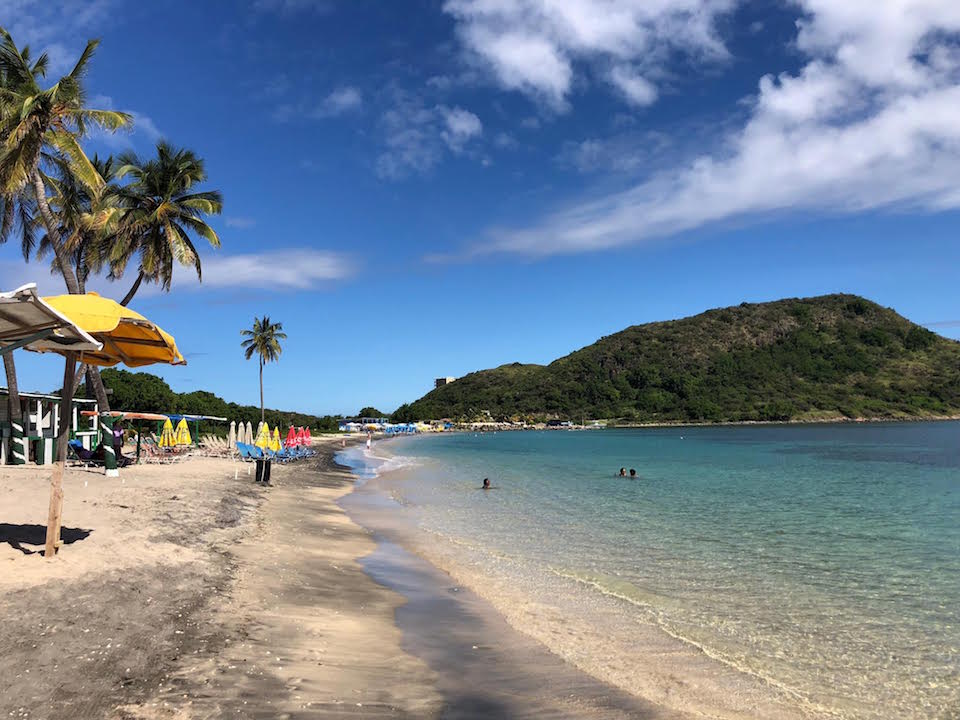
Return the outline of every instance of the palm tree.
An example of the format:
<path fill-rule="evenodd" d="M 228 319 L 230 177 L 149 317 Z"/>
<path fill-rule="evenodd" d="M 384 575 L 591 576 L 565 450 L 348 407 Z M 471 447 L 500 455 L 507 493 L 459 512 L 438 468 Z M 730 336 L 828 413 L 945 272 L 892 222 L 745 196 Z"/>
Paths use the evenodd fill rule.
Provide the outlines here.
<path fill-rule="evenodd" d="M 105 183 L 100 189 L 92 189 L 77 180 L 66 163 L 57 161 L 52 164 L 56 172 L 47 176 L 46 180 L 52 194 L 48 201 L 58 222 L 58 228 L 66 253 L 76 277 L 79 292 L 84 294 L 89 276 L 100 271 L 104 265 L 110 248 L 116 223 L 121 213 L 118 202 L 118 187 L 115 182 L 118 166 L 112 156 L 102 159 L 95 155 L 90 161 Z M 75 375 L 74 391 L 86 373 L 87 387 L 92 390 L 102 408 L 109 408 L 107 397 L 98 368 L 81 363 Z M 37 247 L 36 258 L 41 261 L 54 250 L 49 234 L 44 234 Z M 55 255 L 51 267 L 51 273 L 60 273 L 60 266 Z"/>
<path fill-rule="evenodd" d="M 282 323 L 272 323 L 267 315 L 261 318 L 254 318 L 253 328 L 242 330 L 240 334 L 248 339 L 242 341 L 242 346 L 245 350 L 245 357 L 248 361 L 256 352 L 259 357 L 260 402 L 261 410 L 261 423 L 264 419 L 263 378 L 263 368 L 265 363 L 278 361 L 282 351 L 280 340 L 285 340 L 287 336 L 282 330 Z"/>
<path fill-rule="evenodd" d="M 46 89 L 40 87 L 39 80 L 45 76 L 48 62 L 45 53 L 31 64 L 29 54 L 18 49 L 8 31 L 0 26 L 0 163 L 0 193 L 5 198 L 31 194 L 47 233 L 69 293 L 79 293 L 79 285 L 47 196 L 45 167 L 54 159 L 66 164 L 77 180 L 93 190 L 99 190 L 105 182 L 82 149 L 79 141 L 91 124 L 112 131 L 130 124 L 131 118 L 127 113 L 87 108 L 83 80 L 89 63 L 98 45 L 98 41 L 89 41 L 71 72 Z"/>
<path fill-rule="evenodd" d="M 120 277 L 129 261 L 136 256 L 139 262 L 137 278 L 120 304 L 127 305 L 144 281 L 158 283 L 167 292 L 170 288 L 175 260 L 178 264 L 195 267 L 198 278 L 202 278 L 200 257 L 191 239 L 191 234 L 204 238 L 214 249 L 221 246 L 216 232 L 203 220 L 206 215 L 219 214 L 222 210 L 222 195 L 217 191 L 195 191 L 195 187 L 207 179 L 203 160 L 189 150 L 174 148 L 162 140 L 156 147 L 157 157 L 145 161 L 130 153 L 122 155 L 118 160 L 117 178 L 131 175 L 134 181 L 119 189 L 119 201 L 123 212 L 111 251 L 111 278 Z"/>

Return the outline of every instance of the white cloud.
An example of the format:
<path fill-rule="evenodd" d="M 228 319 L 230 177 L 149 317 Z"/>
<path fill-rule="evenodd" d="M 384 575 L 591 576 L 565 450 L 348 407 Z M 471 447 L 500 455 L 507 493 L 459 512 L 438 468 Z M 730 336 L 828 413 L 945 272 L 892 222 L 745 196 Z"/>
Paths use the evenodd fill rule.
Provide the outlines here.
<path fill-rule="evenodd" d="M 308 249 L 285 249 L 268 252 L 245 254 L 211 254 L 203 258 L 203 284 L 192 283 L 201 288 L 252 288 L 290 290 L 304 290 L 314 288 L 326 283 L 351 276 L 355 270 L 353 263 L 345 256 L 334 252 Z"/>
<path fill-rule="evenodd" d="M 65 0 L 0 0 L 0 23 L 8 30 L 19 47 L 30 45 L 34 57 L 38 57 L 41 52 L 47 52 L 50 63 L 48 78 L 56 79 L 71 70 L 88 40 L 98 36 L 98 29 L 113 18 L 114 0 L 91 0 L 81 3 Z M 70 45 L 64 44 L 63 38 L 71 38 Z"/>
<path fill-rule="evenodd" d="M 449 148 L 456 153 L 461 152 L 465 144 L 482 133 L 482 124 L 479 118 L 473 113 L 458 107 L 450 108 L 439 106 L 438 110 L 443 120 L 445 127 L 441 132 L 441 136 Z"/>
<path fill-rule="evenodd" d="M 960 208 L 960 4 L 952 0 L 901 0 L 878 3 L 868 0 L 802 0 L 797 47 L 807 55 L 807 64 L 797 73 L 762 77 L 746 124 L 728 136 L 722 150 L 656 173 L 619 192 L 602 194 L 559 211 L 526 228 L 493 231 L 484 245 L 470 253 L 510 252 L 536 256 L 597 250 L 677 233 L 715 222 L 784 212 L 853 213 L 876 208 L 926 212 Z"/>
<path fill-rule="evenodd" d="M 699 59 L 717 60 L 726 57 L 727 52 L 716 32 L 716 20 L 732 8 L 737 0 L 538 0 L 447 0 L 443 9 L 455 19 L 460 39 L 470 61 L 487 68 L 499 85 L 542 99 L 556 111 L 566 109 L 577 63 L 615 69 L 607 76 L 632 105 L 648 105 L 657 97 L 652 80 L 672 53 L 681 52 Z"/>
<path fill-rule="evenodd" d="M 346 86 L 337 89 L 330 93 L 321 103 L 315 112 L 316 116 L 321 118 L 338 116 L 358 109 L 362 106 L 363 100 L 361 92 L 355 87 Z"/>
<path fill-rule="evenodd" d="M 256 225 L 256 221 L 254 218 L 242 216 L 229 216 L 224 219 L 225 226 L 236 229 L 250 229 Z"/>
<path fill-rule="evenodd" d="M 646 106 L 655 102 L 658 95 L 656 87 L 649 81 L 630 67 L 621 65 L 613 67 L 610 73 L 610 81 L 622 94 L 629 104 L 636 106 Z"/>
<path fill-rule="evenodd" d="M 452 108 L 442 105 L 427 106 L 420 97 L 397 90 L 394 99 L 394 105 L 381 117 L 381 127 L 385 148 L 376 161 L 376 173 L 380 178 L 395 180 L 414 174 L 427 174 L 442 161 L 447 150 L 459 154 L 466 150 L 470 142 L 482 134 L 482 123 L 476 115 L 459 107 Z"/>

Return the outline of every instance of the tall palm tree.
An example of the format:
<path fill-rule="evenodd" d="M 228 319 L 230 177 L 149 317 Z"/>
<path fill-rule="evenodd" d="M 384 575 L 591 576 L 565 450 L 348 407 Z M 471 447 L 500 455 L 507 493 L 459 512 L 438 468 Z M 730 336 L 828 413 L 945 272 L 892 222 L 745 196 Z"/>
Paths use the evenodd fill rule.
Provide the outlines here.
<path fill-rule="evenodd" d="M 30 192 L 45 228 L 69 293 L 79 293 L 79 286 L 60 232 L 58 222 L 48 203 L 45 168 L 51 160 L 58 159 L 69 165 L 70 171 L 81 183 L 93 189 L 100 189 L 105 183 L 79 143 L 90 125 L 113 131 L 129 124 L 132 119 L 127 113 L 87 108 L 83 79 L 99 41 L 89 41 L 71 72 L 48 88 L 42 88 L 38 81 L 45 76 L 48 62 L 45 53 L 34 62 L 18 48 L 7 30 L 0 27 L 0 143 L 0 193 L 5 197 L 17 197 Z"/>
<path fill-rule="evenodd" d="M 219 214 L 222 210 L 222 195 L 216 190 L 196 191 L 195 187 L 207 179 L 203 160 L 189 150 L 176 148 L 161 140 L 156 147 L 156 158 L 142 160 L 132 153 L 122 155 L 118 160 L 117 177 L 131 176 L 133 181 L 118 190 L 123 213 L 111 251 L 111 277 L 121 277 L 128 262 L 136 256 L 139 263 L 137 278 L 120 304 L 127 305 L 144 281 L 156 283 L 168 292 L 171 285 L 174 263 L 194 267 L 198 278 L 202 278 L 200 257 L 191 239 L 192 234 L 207 240 L 213 248 L 221 247 L 218 235 L 204 220 L 206 215 Z"/>
<path fill-rule="evenodd" d="M 245 358 L 249 360 L 256 353 L 259 357 L 260 401 L 261 411 L 261 423 L 264 419 L 263 368 L 265 363 L 278 361 L 282 351 L 280 340 L 285 340 L 287 336 L 282 330 L 282 323 L 272 323 L 267 315 L 260 318 L 255 318 L 252 329 L 241 330 L 241 335 L 247 338 L 240 343 L 245 350 Z"/>
<path fill-rule="evenodd" d="M 76 277 L 79 292 L 84 294 L 89 276 L 100 271 L 106 262 L 116 225 L 122 211 L 119 206 L 118 187 L 115 182 L 118 166 L 112 156 L 102 159 L 95 155 L 90 161 L 105 183 L 101 188 L 93 189 L 80 182 L 71 172 L 68 164 L 58 161 L 53 163 L 54 171 L 45 178 L 51 191 L 49 203 L 58 222 L 58 227 L 66 253 Z M 101 407 L 109 408 L 107 397 L 98 368 L 81 363 L 76 373 L 74 384 L 75 391 L 81 379 L 86 373 L 87 387 L 92 390 Z M 36 257 L 40 261 L 53 252 L 50 234 L 45 234 L 38 243 Z M 55 255 L 51 267 L 51 273 L 60 273 L 60 266 Z"/>

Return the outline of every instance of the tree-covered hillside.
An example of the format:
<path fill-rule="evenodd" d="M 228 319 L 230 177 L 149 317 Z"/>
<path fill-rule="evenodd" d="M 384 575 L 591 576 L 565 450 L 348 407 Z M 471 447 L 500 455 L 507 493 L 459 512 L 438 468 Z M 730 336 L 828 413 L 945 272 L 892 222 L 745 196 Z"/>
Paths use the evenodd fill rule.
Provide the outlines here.
<path fill-rule="evenodd" d="M 633 326 L 545 366 L 514 364 L 469 374 L 396 411 L 396 419 L 473 418 L 489 415 L 497 419 L 546 418 L 605 418 L 641 422 L 666 422 L 808 420 L 831 418 L 911 418 L 960 414 L 960 343 L 943 338 L 874 303 L 856 296 L 838 294 L 804 299 L 792 299 L 713 310 L 686 319 Z"/>

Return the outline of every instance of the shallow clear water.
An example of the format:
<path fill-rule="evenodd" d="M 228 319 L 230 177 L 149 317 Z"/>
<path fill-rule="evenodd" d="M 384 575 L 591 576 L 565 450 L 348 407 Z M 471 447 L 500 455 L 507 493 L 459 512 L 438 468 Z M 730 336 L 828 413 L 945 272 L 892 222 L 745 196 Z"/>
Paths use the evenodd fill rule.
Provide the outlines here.
<path fill-rule="evenodd" d="M 703 648 L 713 658 L 762 678 L 819 708 L 849 717 L 951 717 L 960 711 L 960 423 L 739 427 L 441 435 L 404 439 L 375 446 L 375 454 L 390 453 L 390 468 L 418 459 L 417 471 L 404 473 L 391 489 L 425 530 L 451 541 L 492 572 L 511 566 L 519 588 L 576 586 L 578 592 L 595 593 L 617 602 L 620 611 Z M 637 480 L 615 477 L 620 466 L 637 468 Z M 498 489 L 486 493 L 476 489 L 489 476 Z M 588 602 L 576 606 L 586 614 L 594 607 Z M 355 456 L 354 464 L 378 464 Z"/>

